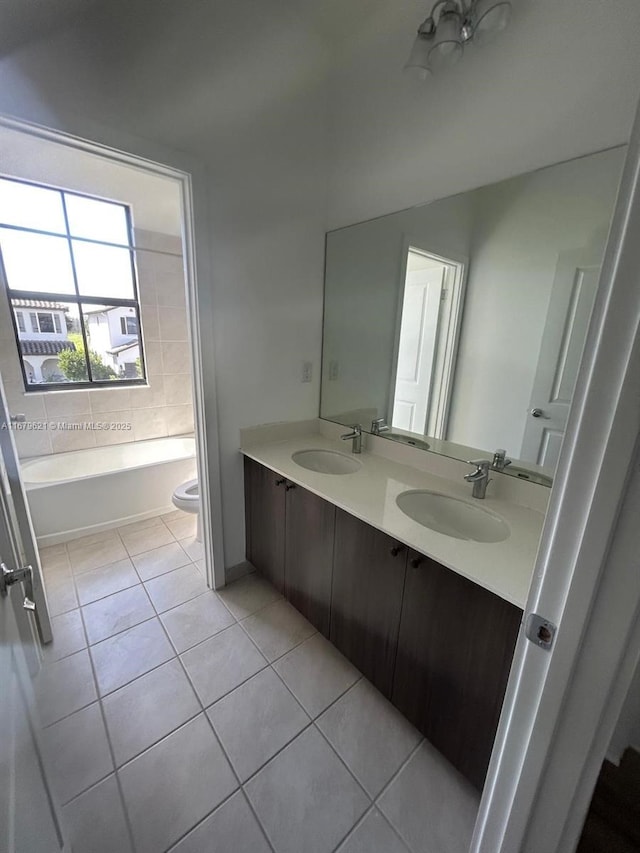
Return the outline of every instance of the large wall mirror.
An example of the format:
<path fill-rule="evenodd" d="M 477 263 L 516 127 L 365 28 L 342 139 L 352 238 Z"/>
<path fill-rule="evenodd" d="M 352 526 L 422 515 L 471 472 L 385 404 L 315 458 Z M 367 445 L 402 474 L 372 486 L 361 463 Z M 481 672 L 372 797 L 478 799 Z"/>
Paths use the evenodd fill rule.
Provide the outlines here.
<path fill-rule="evenodd" d="M 550 485 L 559 452 L 594 299 L 626 149 L 619 147 L 553 166 L 483 188 L 333 231 L 327 234 L 321 406 L 321 417 L 347 425 L 360 424 L 362 428 L 427 450 L 466 459 L 504 449 L 511 462 L 504 472 Z"/>

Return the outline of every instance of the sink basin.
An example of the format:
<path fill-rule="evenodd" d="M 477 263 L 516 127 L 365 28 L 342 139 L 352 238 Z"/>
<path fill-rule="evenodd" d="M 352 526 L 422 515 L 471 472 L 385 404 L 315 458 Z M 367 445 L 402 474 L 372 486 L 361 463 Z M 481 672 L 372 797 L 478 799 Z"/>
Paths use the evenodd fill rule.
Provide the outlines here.
<path fill-rule="evenodd" d="M 417 490 L 402 492 L 396 499 L 396 503 L 403 513 L 424 526 L 437 532 L 457 539 L 488 543 L 504 541 L 510 534 L 509 527 L 503 519 L 492 511 L 463 500 L 434 492 Z"/>
<path fill-rule="evenodd" d="M 326 474 L 341 475 L 353 473 L 359 470 L 361 466 L 360 462 L 352 457 L 333 451 L 321 449 L 310 449 L 293 453 L 291 458 L 295 463 L 308 470 Z"/>

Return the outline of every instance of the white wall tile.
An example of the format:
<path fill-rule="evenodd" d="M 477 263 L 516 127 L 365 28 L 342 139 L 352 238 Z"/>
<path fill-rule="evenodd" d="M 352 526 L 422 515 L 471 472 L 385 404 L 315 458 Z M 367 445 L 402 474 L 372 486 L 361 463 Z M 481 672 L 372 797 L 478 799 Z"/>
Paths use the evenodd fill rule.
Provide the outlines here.
<path fill-rule="evenodd" d="M 150 378 L 148 387 L 143 387 L 131 388 L 130 395 L 131 409 L 149 408 L 156 408 L 164 406 L 166 402 L 165 393 L 165 381 L 163 377 L 154 375 Z"/>
<path fill-rule="evenodd" d="M 22 458 L 52 454 L 52 447 L 50 434 L 47 429 L 37 430 L 14 430 L 14 436 L 19 457 Z M 40 423 L 46 425 L 47 421 L 35 421 L 36 424 Z"/>
<path fill-rule="evenodd" d="M 184 274 L 182 257 L 165 254 L 156 254 L 154 258 L 155 283 L 158 306 L 173 306 L 178 307 L 186 304 Z"/>
<path fill-rule="evenodd" d="M 159 306 L 158 311 L 160 330 L 160 339 L 163 341 L 187 341 L 188 337 L 186 309 L 182 307 L 171 307 Z"/>
<path fill-rule="evenodd" d="M 91 410 L 89 399 L 89 391 L 79 391 L 59 392 L 47 392 L 45 398 L 45 406 L 48 419 L 58 419 L 66 417 L 65 416 L 88 415 Z"/>
<path fill-rule="evenodd" d="M 167 435 L 178 435 L 193 432 L 194 426 L 193 407 L 188 405 L 183 406 L 167 407 L 164 410 L 166 421 Z"/>
<path fill-rule="evenodd" d="M 130 407 L 130 401 L 129 396 L 130 390 L 127 386 L 122 388 L 103 388 L 89 391 L 90 410 L 93 415 L 99 414 L 105 412 L 127 411 Z"/>
<path fill-rule="evenodd" d="M 166 342 L 162 344 L 162 354 L 163 372 L 165 375 L 170 374 L 182 374 L 190 372 L 190 351 L 189 344 L 185 342 Z"/>
<path fill-rule="evenodd" d="M 161 340 L 158 313 L 158 309 L 155 304 L 143 303 L 141 306 L 141 315 L 143 338 L 144 341 L 157 341 Z"/>
<path fill-rule="evenodd" d="M 106 412 L 101 412 L 92 416 L 92 422 L 97 423 L 108 424 L 113 428 L 107 429 L 102 429 L 95 432 L 96 446 L 106 446 L 125 443 L 134 441 L 134 436 L 132 416 L 132 410 L 122 410 L 124 411 Z M 127 429 L 119 425 L 131 424 L 131 428 Z"/>
<path fill-rule="evenodd" d="M 133 435 L 135 441 L 166 436 L 167 434 L 167 427 L 165 415 L 165 410 L 161 408 L 142 409 L 132 410 Z"/>
<path fill-rule="evenodd" d="M 51 439 L 52 449 L 54 453 L 64 452 L 89 448 L 96 446 L 96 434 L 94 430 L 88 429 L 57 429 L 51 431 Z M 90 415 L 79 415 L 75 416 L 65 416 L 61 422 L 70 426 L 77 425 L 90 422 L 91 418 Z"/>
<path fill-rule="evenodd" d="M 163 373 L 163 347 L 161 342 L 145 342 L 144 348 L 145 354 L 145 363 L 148 376 L 153 377 Z"/>
<path fill-rule="evenodd" d="M 192 378 L 188 372 L 183 374 L 169 374 L 164 376 L 164 389 L 167 405 L 172 406 L 193 405 L 192 390 Z"/>

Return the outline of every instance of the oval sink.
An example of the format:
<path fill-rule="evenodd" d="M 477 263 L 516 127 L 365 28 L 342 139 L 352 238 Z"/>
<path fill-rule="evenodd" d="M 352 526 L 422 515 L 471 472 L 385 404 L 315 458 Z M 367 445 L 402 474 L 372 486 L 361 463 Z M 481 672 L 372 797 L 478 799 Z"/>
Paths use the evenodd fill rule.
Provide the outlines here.
<path fill-rule="evenodd" d="M 361 463 L 352 457 L 333 451 L 321 449 L 310 449 L 293 453 L 291 458 L 295 463 L 308 470 L 321 473 L 328 474 L 341 475 L 353 473 L 360 469 Z"/>
<path fill-rule="evenodd" d="M 457 539 L 488 543 L 504 541 L 511 533 L 506 521 L 492 511 L 460 499 L 434 492 L 417 490 L 402 492 L 396 499 L 396 503 L 403 513 L 424 526 L 437 532 Z"/>

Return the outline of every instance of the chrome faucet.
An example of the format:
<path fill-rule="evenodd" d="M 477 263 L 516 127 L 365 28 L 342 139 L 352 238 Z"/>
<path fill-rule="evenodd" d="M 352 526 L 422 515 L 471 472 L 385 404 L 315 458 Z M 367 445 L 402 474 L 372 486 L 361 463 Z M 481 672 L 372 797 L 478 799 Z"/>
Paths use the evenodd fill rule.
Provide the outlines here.
<path fill-rule="evenodd" d="M 381 418 L 374 419 L 371 424 L 371 434 L 376 435 L 390 430 L 390 427 L 388 426 L 384 417 L 379 417 Z"/>
<path fill-rule="evenodd" d="M 487 486 L 490 481 L 489 476 L 489 470 L 492 463 L 488 460 L 477 460 L 466 463 L 475 466 L 475 470 L 468 474 L 464 475 L 464 479 L 473 485 L 472 497 L 478 499 L 485 499 Z"/>
<path fill-rule="evenodd" d="M 340 436 L 342 440 L 352 440 L 352 453 L 357 454 L 361 454 L 362 432 L 360 424 L 355 424 L 352 428 L 352 432 Z"/>
<path fill-rule="evenodd" d="M 497 449 L 494 453 L 492 462 L 491 467 L 493 470 L 502 471 L 509 465 L 513 462 L 511 459 L 506 458 L 506 449 Z"/>

